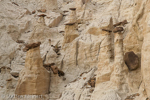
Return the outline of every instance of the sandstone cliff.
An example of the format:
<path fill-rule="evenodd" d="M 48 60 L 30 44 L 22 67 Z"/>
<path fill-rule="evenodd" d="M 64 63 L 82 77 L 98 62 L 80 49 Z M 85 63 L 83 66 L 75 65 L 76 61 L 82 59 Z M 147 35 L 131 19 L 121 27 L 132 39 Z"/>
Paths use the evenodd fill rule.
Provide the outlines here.
<path fill-rule="evenodd" d="M 40 100 L 44 99 L 57 100 L 146 100 L 150 99 L 150 85 L 149 87 L 150 79 L 149 55 L 150 27 L 150 0 L 0 0 L 0 81 L 0 100 L 8 100 L 8 95 L 42 95 L 43 97 L 37 99 Z M 35 48 L 25 48 L 28 44 L 38 42 L 36 41 L 41 41 L 41 45 Z M 48 66 L 47 68 L 44 68 L 43 64 L 51 64 L 55 62 L 55 67 Z M 22 98 L 12 97 L 13 98 L 22 100 Z M 53 73 L 55 69 L 57 72 Z"/>

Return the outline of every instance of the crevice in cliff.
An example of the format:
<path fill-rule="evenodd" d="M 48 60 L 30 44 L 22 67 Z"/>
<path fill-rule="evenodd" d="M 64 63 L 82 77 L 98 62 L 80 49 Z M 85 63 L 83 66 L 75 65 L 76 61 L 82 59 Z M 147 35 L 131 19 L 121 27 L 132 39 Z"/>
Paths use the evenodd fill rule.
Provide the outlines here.
<path fill-rule="evenodd" d="M 92 50 L 93 44 L 91 44 L 90 47 L 90 57 L 92 60 L 93 62 L 92 53 L 93 51 Z"/>
<path fill-rule="evenodd" d="M 101 47 L 100 48 L 101 44 L 106 37 L 104 38 L 100 41 L 99 46 L 98 55 L 97 55 L 99 58 L 99 55 Z"/>
<path fill-rule="evenodd" d="M 92 43 L 92 39 L 90 34 L 90 39 Z"/>
<path fill-rule="evenodd" d="M 79 39 L 76 43 L 76 67 L 78 64 L 78 54 L 79 50 L 78 52 L 79 44 Z"/>
<path fill-rule="evenodd" d="M 12 63 L 15 59 L 15 57 L 17 50 L 15 50 L 15 51 L 11 53 L 8 57 L 10 58 L 10 69 L 12 67 Z"/>
<path fill-rule="evenodd" d="M 87 60 L 87 56 L 86 52 L 84 52 L 86 60 Z M 86 51 L 85 48 L 84 51 Z"/>
<path fill-rule="evenodd" d="M 48 50 L 43 58 L 43 65 L 46 60 L 47 55 L 49 52 Z"/>
<path fill-rule="evenodd" d="M 65 57 L 65 55 L 64 55 L 61 61 L 61 64 L 60 69 L 64 68 L 63 67 L 63 63 L 64 65 L 63 61 Z"/>
<path fill-rule="evenodd" d="M 140 87 L 142 83 L 142 80 L 139 85 L 138 89 L 140 89 Z"/>
<path fill-rule="evenodd" d="M 100 41 L 98 51 L 98 55 L 96 56 L 99 56 L 100 51 L 100 47 L 101 43 Z"/>

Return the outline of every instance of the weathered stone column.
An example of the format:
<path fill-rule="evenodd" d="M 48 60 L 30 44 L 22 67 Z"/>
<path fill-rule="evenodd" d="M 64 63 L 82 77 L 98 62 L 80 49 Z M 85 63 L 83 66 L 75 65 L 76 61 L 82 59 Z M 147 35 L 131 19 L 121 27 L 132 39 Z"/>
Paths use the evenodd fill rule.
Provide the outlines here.
<path fill-rule="evenodd" d="M 74 8 L 70 8 L 70 14 L 66 19 L 65 28 L 65 32 L 64 36 L 63 45 L 63 47 L 65 43 L 69 43 L 73 41 L 73 40 L 79 36 L 79 34 L 77 30 L 75 29 L 77 29 L 76 18 L 76 9 Z"/>
<path fill-rule="evenodd" d="M 18 83 L 15 91 L 15 94 L 22 95 L 40 95 L 49 93 L 50 74 L 43 66 L 43 61 L 40 54 L 40 47 L 38 43 L 32 43 L 34 44 L 27 45 L 25 49 L 27 52 L 25 62 L 25 68 L 20 72 L 19 77 Z"/>
<path fill-rule="evenodd" d="M 117 87 L 120 87 L 121 86 L 123 77 L 124 77 L 122 73 L 124 65 L 124 60 L 123 45 L 123 33 L 120 31 L 123 31 L 123 28 L 121 27 L 116 27 L 113 32 L 114 32 L 114 47 L 115 45 L 114 50 L 115 57 L 114 60 L 114 70 L 112 78 L 111 76 L 111 81 L 115 83 Z"/>
<path fill-rule="evenodd" d="M 98 57 L 99 61 L 97 66 L 97 70 L 96 81 L 95 88 L 91 97 L 91 100 L 99 100 L 99 96 L 101 93 L 102 92 L 100 88 L 101 88 L 101 83 L 105 82 L 110 81 L 111 69 L 109 65 L 110 65 L 112 53 L 111 50 L 112 49 L 111 46 L 111 33 L 110 29 L 111 31 L 113 27 L 113 22 L 111 17 L 109 24 L 110 25 L 104 26 L 106 27 L 101 27 L 102 31 L 101 33 L 104 37 L 104 38 L 101 43 L 100 45 L 100 49 L 99 58 Z"/>
<path fill-rule="evenodd" d="M 72 25 L 76 23 L 76 8 L 70 8 L 69 12 L 69 16 L 66 17 L 66 21 L 65 25 Z"/>
<path fill-rule="evenodd" d="M 109 68 L 105 68 L 108 67 L 108 66 L 110 62 L 110 59 L 112 55 L 111 54 L 111 34 L 110 36 L 111 33 L 106 31 L 102 31 L 102 33 L 105 37 L 101 44 L 100 48 L 99 61 L 98 66 L 96 67 L 98 67 L 96 79 L 96 84 L 103 83 L 101 82 L 109 81 L 110 77 L 110 75 L 105 75 L 110 73 L 107 73 L 108 70 L 104 70 Z"/>
<path fill-rule="evenodd" d="M 100 33 L 104 36 L 104 40 L 102 42 L 100 46 L 99 61 L 99 62 L 97 66 L 98 67 L 96 79 L 96 85 L 106 81 L 109 81 L 110 79 L 110 69 L 108 65 L 110 64 L 112 54 L 111 49 L 111 31 L 109 31 L 113 29 L 113 22 L 112 18 L 110 18 L 109 25 L 106 26 L 101 28 L 102 29 L 102 33 Z"/>

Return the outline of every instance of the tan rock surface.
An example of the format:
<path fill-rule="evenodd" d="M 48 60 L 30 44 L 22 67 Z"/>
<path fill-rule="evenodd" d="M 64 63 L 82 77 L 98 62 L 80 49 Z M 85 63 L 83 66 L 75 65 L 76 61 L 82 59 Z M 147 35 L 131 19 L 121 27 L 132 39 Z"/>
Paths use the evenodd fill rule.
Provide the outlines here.
<path fill-rule="evenodd" d="M 76 38 L 80 35 L 79 34 L 77 30 L 76 31 L 77 25 L 75 24 L 71 25 L 66 25 L 65 28 L 65 32 L 64 36 L 63 45 L 66 43 L 70 43 L 71 42 Z"/>
<path fill-rule="evenodd" d="M 70 8 L 72 10 L 69 10 L 70 14 L 69 12 L 69 16 L 66 17 L 66 21 L 65 25 L 72 25 L 76 23 L 77 22 L 76 17 L 76 10 L 77 9 L 73 10 Z"/>
<path fill-rule="evenodd" d="M 65 75 L 60 77 L 49 70 L 50 74 L 49 79 L 51 80 L 48 89 L 50 93 L 44 96 L 45 99 L 56 100 L 63 97 L 63 98 L 71 100 L 73 98 L 76 100 L 117 100 L 132 99 L 132 96 L 137 100 L 144 100 L 150 96 L 149 83 L 149 36 L 150 16 L 149 12 L 150 6 L 150 0 L 12 0 L 0 0 L 0 68 L 4 66 L 7 68 L 1 69 L 0 78 L 0 96 L 8 94 L 13 95 L 15 92 L 16 85 L 18 81 L 17 73 L 22 73 L 22 70 L 27 71 L 29 75 L 33 75 L 25 66 L 27 66 L 25 62 L 26 54 L 23 50 L 25 43 L 41 41 L 41 45 L 40 50 L 36 56 L 41 61 L 37 62 L 46 64 L 51 63 L 55 63 L 57 67 L 65 73 Z M 88 80 L 92 76 L 85 75 L 80 77 L 80 73 L 87 72 L 94 67 L 95 65 L 97 69 L 94 74 L 97 80 L 95 87 L 90 87 L 89 85 L 83 86 L 85 88 L 78 88 L 74 91 L 69 91 L 68 87 L 71 82 L 79 77 L 80 81 L 74 82 L 72 86 L 76 86 Z M 139 62 L 138 69 L 131 71 L 129 71 L 124 63 L 122 58 L 125 53 L 132 51 L 139 57 Z M 117 25 L 115 25 L 127 19 L 128 24 L 116 26 L 119 27 L 123 27 L 123 36 L 119 36 L 112 33 L 108 33 Z M 58 40 L 60 45 L 59 55 L 55 52 L 51 46 L 57 44 Z M 109 25 L 111 17 L 114 25 L 110 28 L 105 27 Z M 75 23 L 73 25 L 65 25 L 66 21 Z M 43 72 L 47 73 L 45 68 L 38 67 Z M 70 8 L 75 11 L 70 14 Z M 0 98 L 0 100 L 6 100 L 9 98 Z M 138 96 L 134 96 L 133 95 L 137 93 L 141 94 Z M 22 75 L 18 77 L 24 77 L 28 76 L 26 73 L 25 76 Z M 26 79 L 20 78 L 21 82 Z M 17 41 L 21 39 L 24 43 Z M 28 64 L 32 70 L 32 66 L 28 63 Z M 45 78 L 43 82 L 48 82 Z M 41 75 L 38 80 L 43 78 Z M 115 42 L 117 38 L 119 42 Z M 102 97 L 100 99 L 96 96 Z M 59 96 L 63 93 L 62 97 Z M 42 64 L 37 66 L 43 66 Z M 67 95 L 64 91 L 66 91 Z"/>
<path fill-rule="evenodd" d="M 20 73 L 18 82 L 16 87 L 15 94 L 22 95 L 35 95 L 48 94 L 49 92 L 50 75 L 50 74 L 43 66 L 42 57 L 41 59 L 40 52 L 40 48 L 39 46 L 35 48 L 33 48 L 28 51 L 27 52 L 25 63 L 25 67 Z"/>

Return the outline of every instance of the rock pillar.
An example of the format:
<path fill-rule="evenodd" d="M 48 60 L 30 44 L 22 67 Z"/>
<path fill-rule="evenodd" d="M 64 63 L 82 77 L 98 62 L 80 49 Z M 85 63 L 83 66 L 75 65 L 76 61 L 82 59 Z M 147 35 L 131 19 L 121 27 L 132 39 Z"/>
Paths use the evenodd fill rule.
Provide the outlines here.
<path fill-rule="evenodd" d="M 40 95 L 49 93 L 50 74 L 43 66 L 43 61 L 40 54 L 40 47 L 38 46 L 39 47 L 32 48 L 27 51 L 25 62 L 25 68 L 20 72 L 19 77 L 18 83 L 15 91 L 15 94 L 22 95 Z"/>
<path fill-rule="evenodd" d="M 114 56 L 115 54 L 114 63 L 114 71 L 112 75 L 113 75 L 111 78 L 111 80 L 114 84 L 115 82 L 115 84 L 119 89 L 121 85 L 124 78 L 122 77 L 124 77 L 122 73 L 123 71 L 124 64 L 124 60 L 123 45 L 123 33 L 120 32 L 122 31 L 116 31 L 114 34 L 114 47 L 115 45 L 114 50 Z"/>
<path fill-rule="evenodd" d="M 102 34 L 106 36 L 105 37 L 103 41 L 102 42 L 100 48 L 101 46 L 99 57 L 98 69 L 96 79 L 96 84 L 99 84 L 103 82 L 111 80 L 110 79 L 110 75 L 106 75 L 111 73 L 108 72 L 108 69 L 110 68 L 105 68 L 110 64 L 111 52 L 111 34 L 110 36 L 111 33 L 106 31 L 102 31 Z"/>
<path fill-rule="evenodd" d="M 111 17 L 109 23 L 107 26 L 100 28 L 102 29 L 102 33 L 101 33 L 104 37 L 103 41 L 101 42 L 100 49 L 99 58 L 99 62 L 97 66 L 98 68 L 96 79 L 96 85 L 101 83 L 104 82 L 108 81 L 110 80 L 111 70 L 109 65 L 110 65 L 112 53 L 111 50 L 112 49 L 111 46 L 111 33 L 110 29 L 111 31 L 113 27 L 113 21 Z"/>
<path fill-rule="evenodd" d="M 66 43 L 70 43 L 71 42 L 76 38 L 80 35 L 79 34 L 77 30 L 76 17 L 76 9 L 74 8 L 70 8 L 70 14 L 66 19 L 65 28 L 65 32 L 64 36 L 63 45 Z"/>

